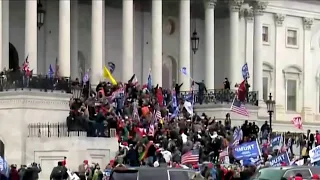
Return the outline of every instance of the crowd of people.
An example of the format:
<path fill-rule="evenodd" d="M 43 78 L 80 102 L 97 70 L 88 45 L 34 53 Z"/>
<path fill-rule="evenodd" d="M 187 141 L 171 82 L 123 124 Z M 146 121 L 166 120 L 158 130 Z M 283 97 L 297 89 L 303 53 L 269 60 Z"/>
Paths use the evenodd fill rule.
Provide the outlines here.
<path fill-rule="evenodd" d="M 81 81 L 77 79 L 71 84 L 73 88 L 78 88 L 82 91 L 78 97 L 74 95 L 70 102 L 70 113 L 66 120 L 69 131 L 86 131 L 88 136 L 95 137 L 110 137 L 111 129 L 116 129 L 116 133 L 119 143 L 119 150 L 116 156 L 109 162 L 107 167 L 103 168 L 96 164 L 90 165 L 86 159 L 75 172 L 80 179 L 102 180 L 110 175 L 111 170 L 118 166 L 130 166 L 135 167 L 140 166 L 186 168 L 197 170 L 203 179 L 248 179 L 255 173 L 258 168 L 270 166 L 270 159 L 287 150 L 292 164 L 301 159 L 296 157 L 292 149 L 293 144 L 300 145 L 302 153 L 304 146 L 307 153 L 315 142 L 320 142 L 320 135 L 312 140 L 313 135 L 309 132 L 306 136 L 302 134 L 286 133 L 281 134 L 283 140 L 282 147 L 275 148 L 270 145 L 272 138 L 280 135 L 273 132 L 267 122 L 260 128 L 253 122 L 245 121 L 241 127 L 233 127 L 232 118 L 227 113 L 224 121 L 217 120 L 213 117 L 209 117 L 204 113 L 200 114 L 194 111 L 192 107 L 196 95 L 198 103 L 203 104 L 207 90 L 204 82 L 193 82 L 190 92 L 186 94 L 180 94 L 181 84 L 177 84 L 171 89 L 164 89 L 158 86 L 152 86 L 149 82 L 145 84 L 139 84 L 134 75 L 127 83 L 100 82 L 95 89 L 91 88 L 90 81 Z M 262 153 L 259 159 L 259 163 L 255 162 L 246 163 L 242 160 L 233 156 L 233 150 L 236 146 L 253 141 L 259 142 Z M 9 178 L 10 179 L 36 179 L 41 169 L 38 165 L 36 170 L 34 164 L 30 167 L 23 166 L 18 170 L 12 165 Z M 65 161 L 58 162 L 58 166 L 53 169 L 50 179 L 64 179 L 68 176 Z M 224 85 L 225 92 L 230 91 L 230 84 L 226 78 Z M 303 154 L 304 164 L 309 164 L 308 156 Z M 246 88 L 251 87 L 246 82 Z M 199 91 L 194 91 L 197 85 Z"/>

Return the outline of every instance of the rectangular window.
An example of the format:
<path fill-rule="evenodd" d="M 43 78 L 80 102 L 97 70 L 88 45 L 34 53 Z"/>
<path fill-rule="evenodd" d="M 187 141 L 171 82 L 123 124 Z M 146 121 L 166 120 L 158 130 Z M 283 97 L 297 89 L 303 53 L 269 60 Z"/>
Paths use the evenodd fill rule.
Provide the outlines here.
<path fill-rule="evenodd" d="M 297 107 L 296 108 L 297 100 L 297 81 L 295 80 L 287 80 L 286 90 L 287 98 L 287 111 L 296 111 Z"/>
<path fill-rule="evenodd" d="M 263 77 L 263 97 L 264 101 L 268 100 L 268 93 L 269 85 L 269 81 L 268 77 Z"/>
<path fill-rule="evenodd" d="M 298 36 L 297 38 L 298 33 L 297 30 L 292 29 L 288 29 L 287 32 L 287 45 L 293 46 L 297 46 L 298 44 Z"/>
<path fill-rule="evenodd" d="M 262 39 L 264 43 L 269 43 L 269 30 L 268 26 L 263 26 L 263 28 Z"/>

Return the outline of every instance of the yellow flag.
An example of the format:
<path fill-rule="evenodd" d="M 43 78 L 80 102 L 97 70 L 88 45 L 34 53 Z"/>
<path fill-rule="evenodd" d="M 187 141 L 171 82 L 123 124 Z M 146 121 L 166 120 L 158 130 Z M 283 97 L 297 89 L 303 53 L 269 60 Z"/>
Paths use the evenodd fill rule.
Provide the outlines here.
<path fill-rule="evenodd" d="M 110 83 L 113 85 L 117 85 L 117 83 L 115 79 L 113 77 L 110 72 L 107 68 L 108 67 L 104 66 L 103 71 L 103 76 L 105 79 L 109 79 Z"/>

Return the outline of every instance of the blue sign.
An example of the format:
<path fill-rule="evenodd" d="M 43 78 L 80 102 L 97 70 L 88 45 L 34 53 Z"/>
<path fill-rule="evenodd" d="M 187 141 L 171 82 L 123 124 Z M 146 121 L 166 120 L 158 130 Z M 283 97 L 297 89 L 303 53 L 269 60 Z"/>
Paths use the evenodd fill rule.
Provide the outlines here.
<path fill-rule="evenodd" d="M 260 150 L 257 141 L 253 141 L 251 142 L 243 143 L 240 145 L 236 146 L 233 150 L 233 154 L 234 158 L 239 160 L 240 159 L 248 159 L 248 158 L 260 156 Z"/>
<path fill-rule="evenodd" d="M 0 176 L 1 174 L 7 177 L 9 177 L 9 167 L 7 162 L 0 156 Z"/>
<path fill-rule="evenodd" d="M 290 161 L 288 155 L 288 153 L 286 152 L 282 152 L 284 153 L 281 153 L 277 156 L 271 158 L 270 161 L 270 165 L 273 166 L 279 166 L 282 164 L 280 163 L 284 163 L 286 166 L 290 165 Z"/>
<path fill-rule="evenodd" d="M 273 138 L 272 137 L 270 144 L 271 147 L 279 146 L 280 145 L 281 139 L 282 136 L 277 136 Z"/>
<path fill-rule="evenodd" d="M 311 164 L 312 163 L 319 161 L 320 161 L 320 146 L 318 146 L 314 148 L 309 151 L 309 155 L 311 160 Z"/>

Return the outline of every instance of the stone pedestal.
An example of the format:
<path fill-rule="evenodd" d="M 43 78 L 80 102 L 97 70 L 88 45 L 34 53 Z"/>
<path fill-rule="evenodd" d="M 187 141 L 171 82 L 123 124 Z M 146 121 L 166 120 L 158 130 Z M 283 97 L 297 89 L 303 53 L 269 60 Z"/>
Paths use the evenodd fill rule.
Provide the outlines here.
<path fill-rule="evenodd" d="M 314 122 L 314 118 L 315 120 L 313 113 L 312 114 L 312 109 L 308 107 L 303 107 L 301 113 L 302 121 L 305 122 L 310 123 Z"/>
<path fill-rule="evenodd" d="M 0 117 L 1 121 L 0 132 L 0 138 L 3 142 L 5 147 L 5 158 L 9 164 L 25 164 L 31 162 L 26 162 L 26 142 L 28 134 L 28 124 L 33 123 L 57 123 L 66 122 L 66 118 L 69 113 L 69 100 L 71 95 L 59 93 L 47 93 L 36 91 L 38 90 L 32 91 L 27 90 L 23 91 L 16 91 L 0 92 Z"/>
<path fill-rule="evenodd" d="M 284 107 L 281 105 L 275 105 L 275 112 L 274 112 L 275 114 L 274 121 L 291 121 L 287 119 L 286 120 L 286 115 Z"/>

